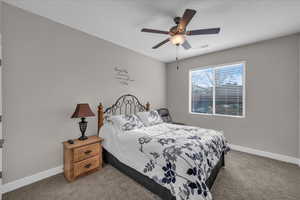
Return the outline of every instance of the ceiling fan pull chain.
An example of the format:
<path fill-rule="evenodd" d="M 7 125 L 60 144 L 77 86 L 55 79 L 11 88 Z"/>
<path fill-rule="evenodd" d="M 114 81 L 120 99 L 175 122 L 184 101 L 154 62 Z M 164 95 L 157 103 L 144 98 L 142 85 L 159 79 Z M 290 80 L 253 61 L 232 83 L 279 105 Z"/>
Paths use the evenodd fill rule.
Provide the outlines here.
<path fill-rule="evenodd" d="M 176 60 L 177 70 L 179 70 L 179 66 L 178 53 L 178 46 L 180 45 L 176 45 Z"/>

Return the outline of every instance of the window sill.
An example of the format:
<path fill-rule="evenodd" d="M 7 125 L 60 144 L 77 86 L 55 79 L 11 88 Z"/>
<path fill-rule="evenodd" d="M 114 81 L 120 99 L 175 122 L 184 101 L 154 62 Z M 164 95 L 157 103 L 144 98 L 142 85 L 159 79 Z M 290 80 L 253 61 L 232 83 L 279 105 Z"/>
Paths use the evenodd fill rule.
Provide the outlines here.
<path fill-rule="evenodd" d="M 216 114 L 202 113 L 189 112 L 189 114 L 196 115 L 211 116 L 212 117 L 216 116 L 218 117 L 222 117 L 237 118 L 245 118 L 245 115 L 241 116 L 227 115 L 220 114 Z"/>

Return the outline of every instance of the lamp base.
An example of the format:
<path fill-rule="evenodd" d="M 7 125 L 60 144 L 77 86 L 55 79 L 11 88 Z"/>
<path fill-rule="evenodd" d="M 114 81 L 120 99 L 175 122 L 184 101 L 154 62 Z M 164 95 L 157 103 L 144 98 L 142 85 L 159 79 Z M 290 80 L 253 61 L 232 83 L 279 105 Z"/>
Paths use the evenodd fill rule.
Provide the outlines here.
<path fill-rule="evenodd" d="M 81 140 L 85 140 L 89 138 L 88 137 L 84 135 L 83 135 L 77 139 Z"/>
<path fill-rule="evenodd" d="M 77 139 L 82 140 L 84 140 L 89 139 L 87 138 L 89 137 L 85 136 L 85 132 L 87 128 L 87 121 L 85 121 L 85 118 L 81 118 L 81 121 L 79 123 L 80 130 L 82 135 L 80 135 L 82 136 Z"/>

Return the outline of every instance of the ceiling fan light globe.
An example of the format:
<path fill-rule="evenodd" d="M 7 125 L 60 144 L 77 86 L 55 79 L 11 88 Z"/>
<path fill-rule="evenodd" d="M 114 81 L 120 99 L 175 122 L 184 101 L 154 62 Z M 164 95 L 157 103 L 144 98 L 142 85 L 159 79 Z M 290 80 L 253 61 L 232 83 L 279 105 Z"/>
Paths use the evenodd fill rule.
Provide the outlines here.
<path fill-rule="evenodd" d="M 179 34 L 172 36 L 170 39 L 171 43 L 175 45 L 181 45 L 185 40 L 185 36 L 181 34 Z"/>

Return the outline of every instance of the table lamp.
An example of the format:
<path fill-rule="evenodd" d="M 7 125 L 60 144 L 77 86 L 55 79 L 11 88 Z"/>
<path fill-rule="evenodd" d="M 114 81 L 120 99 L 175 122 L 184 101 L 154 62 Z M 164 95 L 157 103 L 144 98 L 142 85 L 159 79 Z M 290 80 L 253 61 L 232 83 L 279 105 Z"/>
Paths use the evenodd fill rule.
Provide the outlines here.
<path fill-rule="evenodd" d="M 82 135 L 81 136 L 79 139 L 80 140 L 84 140 L 88 139 L 88 137 L 84 135 L 87 128 L 87 123 L 89 122 L 85 121 L 86 116 L 87 117 L 91 117 L 96 115 L 92 112 L 92 111 L 89 106 L 89 104 L 85 103 L 83 104 L 77 104 L 75 111 L 71 117 L 72 118 L 81 118 L 81 121 L 79 123 L 79 127 Z"/>

